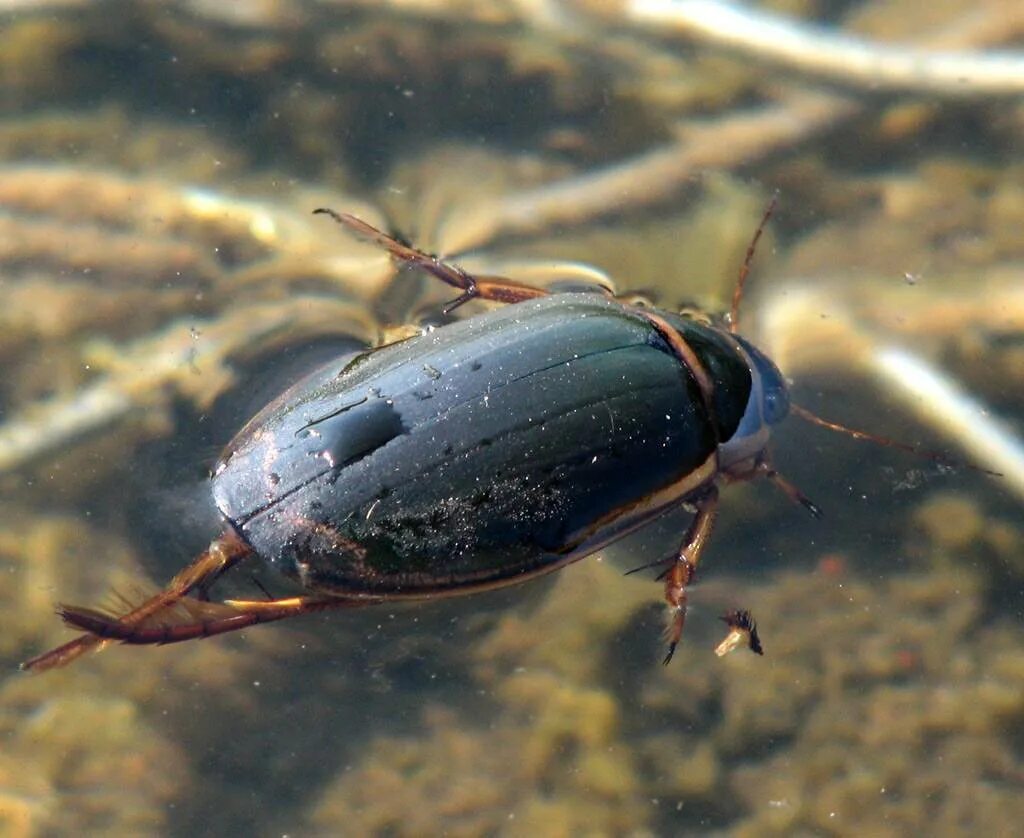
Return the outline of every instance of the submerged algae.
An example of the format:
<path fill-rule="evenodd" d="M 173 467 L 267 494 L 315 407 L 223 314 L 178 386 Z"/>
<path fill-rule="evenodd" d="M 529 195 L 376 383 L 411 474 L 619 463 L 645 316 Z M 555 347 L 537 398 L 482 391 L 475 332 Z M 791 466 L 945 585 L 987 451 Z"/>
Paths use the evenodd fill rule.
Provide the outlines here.
<path fill-rule="evenodd" d="M 64 693 L 34 705 L 31 714 L 24 715 L 27 698 L 17 686 L 9 684 L 0 690 L 0 736 L 5 744 L 0 759 L 0 832 L 13 838 L 50 834 L 113 834 L 158 835 L 168 826 L 168 804 L 187 792 L 190 778 L 187 760 L 181 747 L 160 734 L 143 718 L 138 705 L 129 699 Z"/>

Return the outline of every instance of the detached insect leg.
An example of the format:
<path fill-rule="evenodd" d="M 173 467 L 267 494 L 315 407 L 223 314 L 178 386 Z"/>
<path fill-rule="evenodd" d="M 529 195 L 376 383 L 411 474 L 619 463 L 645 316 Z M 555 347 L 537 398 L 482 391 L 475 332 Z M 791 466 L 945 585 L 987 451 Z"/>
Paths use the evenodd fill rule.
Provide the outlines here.
<path fill-rule="evenodd" d="M 251 549 L 233 532 L 228 532 L 213 541 L 205 551 L 171 580 L 167 587 L 121 617 L 103 615 L 104 619 L 128 629 L 138 626 L 160 612 L 173 607 L 194 588 L 201 587 L 251 553 Z M 25 662 L 20 666 L 24 670 L 42 671 L 67 665 L 88 651 L 101 648 L 105 644 L 106 638 L 91 632 Z M 72 618 L 73 614 L 86 610 L 68 606 L 61 606 L 58 613 L 71 625 L 80 628 Z M 88 611 L 93 615 L 101 612 Z"/>
<path fill-rule="evenodd" d="M 352 598 L 313 596 L 302 596 L 283 599 L 254 601 L 230 600 L 223 603 L 204 603 L 196 608 L 195 619 L 159 625 L 144 625 L 132 624 L 90 609 L 66 609 L 65 621 L 101 641 L 115 641 L 132 645 L 163 645 L 218 635 L 260 624 L 334 608 L 353 608 L 376 604 L 379 600 L 371 598 Z"/>
<path fill-rule="evenodd" d="M 440 280 L 463 292 L 444 308 L 446 314 L 473 298 L 509 303 L 513 303 L 548 295 L 548 290 L 515 282 L 504 277 L 471 275 L 456 265 L 442 260 L 399 241 L 358 218 L 346 213 L 340 213 L 327 208 L 314 209 L 314 214 L 325 214 L 349 229 L 383 247 L 396 259 L 421 268 Z"/>
<path fill-rule="evenodd" d="M 672 565 L 665 576 L 665 596 L 670 608 L 670 620 L 666 630 L 666 639 L 670 645 L 663 663 L 667 665 L 671 660 L 682 634 L 686 616 L 687 600 L 687 587 L 693 580 L 700 557 L 712 531 L 717 513 L 718 499 L 718 489 L 711 485 L 696 503 L 697 511 Z"/>

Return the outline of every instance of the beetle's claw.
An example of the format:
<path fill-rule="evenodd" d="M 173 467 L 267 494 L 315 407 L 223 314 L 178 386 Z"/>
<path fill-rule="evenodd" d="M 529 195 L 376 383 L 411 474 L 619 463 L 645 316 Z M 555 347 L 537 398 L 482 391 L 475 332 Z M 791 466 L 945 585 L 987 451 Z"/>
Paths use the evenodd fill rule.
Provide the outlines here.
<path fill-rule="evenodd" d="M 804 507 L 814 518 L 819 520 L 823 518 L 824 514 L 821 508 L 808 498 L 806 496 L 802 496 L 799 501 Z"/>
<path fill-rule="evenodd" d="M 449 315 L 457 309 L 477 296 L 475 285 L 473 285 L 451 301 L 442 308 L 442 312 L 445 316 Z"/>

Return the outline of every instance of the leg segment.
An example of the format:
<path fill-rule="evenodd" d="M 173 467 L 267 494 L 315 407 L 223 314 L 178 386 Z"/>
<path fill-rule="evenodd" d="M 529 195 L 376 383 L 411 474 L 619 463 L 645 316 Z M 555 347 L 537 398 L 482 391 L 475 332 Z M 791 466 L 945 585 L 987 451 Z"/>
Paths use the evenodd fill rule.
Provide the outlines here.
<path fill-rule="evenodd" d="M 822 510 L 792 483 L 773 468 L 769 453 L 765 449 L 747 466 L 737 470 L 731 470 L 723 476 L 730 482 L 738 482 L 751 480 L 758 477 L 765 477 L 791 501 L 804 507 L 814 518 L 820 519 L 824 516 Z"/>
<path fill-rule="evenodd" d="M 747 481 L 760 477 L 765 477 L 777 487 L 789 500 L 802 506 L 816 519 L 820 519 L 824 516 L 822 510 L 792 483 L 774 469 L 769 452 L 765 449 L 756 456 L 747 462 L 739 464 L 731 468 L 723 474 L 723 478 L 729 482 L 738 482 Z"/>
<path fill-rule="evenodd" d="M 276 600 L 246 601 L 230 600 L 224 603 L 205 603 L 196 608 L 195 618 L 189 621 L 147 626 L 132 624 L 93 610 L 81 608 L 65 608 L 62 612 L 65 621 L 76 628 L 88 632 L 89 636 L 101 642 L 113 640 L 132 645 L 169 644 L 236 631 L 247 627 L 332 608 L 352 608 L 375 604 L 381 600 L 369 598 L 349 599 L 340 597 L 300 596 Z"/>
<path fill-rule="evenodd" d="M 670 620 L 666 630 L 666 638 L 669 644 L 668 651 L 663 663 L 667 665 L 671 660 L 682 634 L 685 621 L 687 604 L 687 587 L 693 580 L 700 557 L 712 531 L 717 513 L 718 490 L 712 485 L 697 503 L 697 512 L 670 568 L 665 577 L 665 596 L 670 608 Z"/>
<path fill-rule="evenodd" d="M 119 618 L 103 615 L 104 619 L 128 628 L 139 626 L 154 615 L 174 606 L 193 589 L 201 587 L 251 553 L 249 546 L 231 530 L 213 541 L 208 548 L 189 565 L 175 576 L 167 587 Z M 106 642 L 106 638 L 96 633 L 90 633 L 73 640 L 21 664 L 23 670 L 43 671 L 66 665 L 91 650 L 102 648 Z M 70 624 L 78 626 L 67 615 L 83 610 L 61 605 L 59 612 Z M 96 615 L 101 612 L 88 612 Z"/>
<path fill-rule="evenodd" d="M 403 243 L 354 216 L 325 208 L 314 210 L 314 214 L 324 214 L 358 234 L 385 248 L 395 259 L 420 268 L 440 280 L 463 292 L 444 308 L 446 314 L 473 298 L 509 303 L 513 303 L 548 295 L 548 290 L 518 283 L 502 277 L 490 276 L 473 276 L 459 267 Z"/>
<path fill-rule="evenodd" d="M 824 516 L 822 510 L 793 484 L 765 462 L 759 470 L 793 502 L 802 505 L 815 519 L 820 519 Z"/>

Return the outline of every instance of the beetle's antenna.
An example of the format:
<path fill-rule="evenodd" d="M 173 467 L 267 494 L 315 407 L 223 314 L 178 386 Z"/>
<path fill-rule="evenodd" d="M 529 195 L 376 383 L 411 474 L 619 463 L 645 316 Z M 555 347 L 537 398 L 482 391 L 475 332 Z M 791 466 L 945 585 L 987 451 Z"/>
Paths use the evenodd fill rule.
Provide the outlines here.
<path fill-rule="evenodd" d="M 739 309 L 753 257 L 762 234 L 777 205 L 778 199 L 777 189 L 773 194 L 751 241 L 747 249 L 744 261 L 739 272 L 733 294 L 729 317 L 729 331 L 736 334 L 739 330 Z"/>
<path fill-rule="evenodd" d="M 857 439 L 872 442 L 879 445 L 895 448 L 933 461 L 941 465 L 953 468 L 965 468 L 996 477 L 1004 477 L 1002 473 L 993 471 L 973 464 L 959 461 L 948 457 L 942 453 L 922 448 L 885 437 L 849 427 L 820 417 L 807 409 L 795 404 L 790 404 L 791 412 L 812 423 L 836 432 L 844 433 Z"/>

